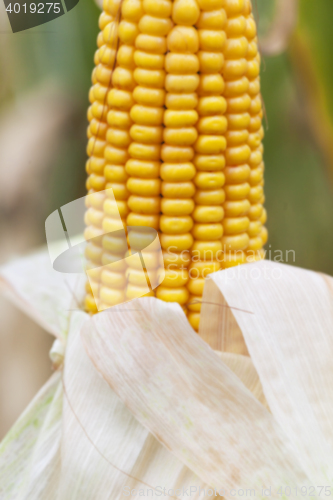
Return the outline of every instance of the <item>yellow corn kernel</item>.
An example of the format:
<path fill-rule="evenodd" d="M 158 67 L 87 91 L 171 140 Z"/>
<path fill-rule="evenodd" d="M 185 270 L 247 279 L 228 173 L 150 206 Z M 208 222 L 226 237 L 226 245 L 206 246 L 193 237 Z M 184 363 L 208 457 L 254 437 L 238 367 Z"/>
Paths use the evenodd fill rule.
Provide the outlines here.
<path fill-rule="evenodd" d="M 141 85 L 150 88 L 163 88 L 165 84 L 165 71 L 163 70 L 154 69 L 136 68 L 134 72 L 134 78 L 138 85 Z"/>
<path fill-rule="evenodd" d="M 131 142 L 131 138 L 129 133 L 125 130 L 121 130 L 110 128 L 109 128 L 107 132 L 106 137 L 107 142 L 119 148 L 124 148 L 128 147 Z"/>
<path fill-rule="evenodd" d="M 244 35 L 246 30 L 246 21 L 243 16 L 236 16 L 238 17 L 233 17 L 229 18 L 226 24 L 225 31 L 228 38 L 236 38 L 236 37 Z"/>
<path fill-rule="evenodd" d="M 133 96 L 135 100 L 138 104 L 151 106 L 159 108 L 164 105 L 165 99 L 165 90 L 158 88 L 150 89 L 146 87 L 142 86 L 137 86 L 133 92 Z"/>
<path fill-rule="evenodd" d="M 159 177 L 160 167 L 160 162 L 138 160 L 133 158 L 127 161 L 126 166 L 126 171 L 128 175 L 135 177 L 154 179 Z"/>
<path fill-rule="evenodd" d="M 222 205 L 225 200 L 225 193 L 223 189 L 216 189 L 212 190 L 197 190 L 194 197 L 194 202 L 195 200 L 196 205 Z"/>
<path fill-rule="evenodd" d="M 194 210 L 192 215 L 194 220 L 197 222 L 206 223 L 212 223 L 219 222 L 223 219 L 224 213 L 222 206 L 197 206 Z"/>
<path fill-rule="evenodd" d="M 161 245 L 163 250 L 167 250 L 171 249 L 176 252 L 181 252 L 185 250 L 189 250 L 193 244 L 193 238 L 190 233 L 180 234 L 173 234 L 169 235 L 169 234 L 162 233 L 160 236 Z"/>
<path fill-rule="evenodd" d="M 100 191 L 104 190 L 106 186 L 106 182 L 104 176 L 94 175 L 96 174 L 91 174 L 89 177 L 89 187 L 90 189 L 94 189 L 96 191 Z"/>
<path fill-rule="evenodd" d="M 106 162 L 104 158 L 100 158 L 92 156 L 89 159 L 86 163 L 86 170 L 88 174 L 94 173 L 98 175 L 104 174 L 105 176 L 105 168 Z"/>
<path fill-rule="evenodd" d="M 129 157 L 127 149 L 117 148 L 110 145 L 107 145 L 104 150 L 104 156 L 107 161 L 111 164 L 118 165 L 124 165 Z"/>
<path fill-rule="evenodd" d="M 195 192 L 195 187 L 193 182 L 181 182 L 175 183 L 163 182 L 162 186 L 161 193 L 164 198 L 172 198 L 176 199 L 181 198 L 192 198 Z"/>
<path fill-rule="evenodd" d="M 200 81 L 200 85 L 198 91 L 200 96 L 211 95 L 216 95 L 214 94 L 220 95 L 224 91 L 225 85 L 223 78 L 220 74 L 206 74 L 201 77 Z"/>
<path fill-rule="evenodd" d="M 196 55 L 192 54 L 184 54 L 169 52 L 165 58 L 165 68 L 167 73 L 184 75 L 182 74 L 191 74 L 199 72 L 200 59 Z"/>
<path fill-rule="evenodd" d="M 216 30 L 222 30 L 225 28 L 227 21 L 226 13 L 223 8 L 211 11 L 202 11 L 196 24 L 197 28 L 201 29 Z"/>
<path fill-rule="evenodd" d="M 249 244 L 247 250 L 249 252 L 254 252 L 262 249 L 263 243 L 262 239 L 260 237 L 254 237 L 249 239 Z"/>
<path fill-rule="evenodd" d="M 157 230 L 159 229 L 159 215 L 149 214 L 139 214 L 131 212 L 127 217 L 127 224 L 130 226 L 139 226 L 150 227 Z"/>
<path fill-rule="evenodd" d="M 195 25 L 199 18 L 200 14 L 200 10 L 198 5 L 195 0 L 175 0 L 173 4 L 172 15 L 172 19 L 176 25 L 187 26 L 191 26 Z"/>
<path fill-rule="evenodd" d="M 195 241 L 191 250 L 192 252 L 193 258 L 197 260 L 198 258 L 203 261 L 213 261 L 218 258 L 219 255 L 222 251 L 222 245 L 221 241 L 213 240 L 215 241 Z"/>
<path fill-rule="evenodd" d="M 227 200 L 233 200 L 231 201 L 238 200 L 242 200 L 248 197 L 250 193 L 250 186 L 246 181 L 245 183 L 234 185 L 226 185 L 224 188 Z"/>
<path fill-rule="evenodd" d="M 257 220 L 258 221 L 251 221 L 249 225 L 248 232 L 250 238 L 254 237 L 260 234 L 262 230 L 262 226 L 263 227 L 261 222 Z"/>
<path fill-rule="evenodd" d="M 246 199 L 241 200 L 227 201 L 223 204 L 224 211 L 226 217 L 236 217 L 246 215 L 248 215 L 249 219 L 252 220 L 252 218 L 250 214 L 251 210 L 251 206 L 250 202 Z"/>
<path fill-rule="evenodd" d="M 223 256 L 220 260 L 221 264 L 221 268 L 224 269 L 236 266 L 242 264 L 246 262 L 246 255 L 244 251 L 240 250 L 235 250 L 237 251 L 226 251 L 223 255 Z"/>
<path fill-rule="evenodd" d="M 181 216 L 185 215 L 189 215 L 193 212 L 194 206 L 194 201 L 191 199 L 168 199 L 162 198 L 161 203 L 161 210 L 163 214 L 176 216 L 181 215 Z"/>
<path fill-rule="evenodd" d="M 96 246 L 91 243 L 88 243 L 85 249 L 85 255 L 87 259 L 95 263 L 100 263 L 103 252 L 102 248 Z"/>
<path fill-rule="evenodd" d="M 200 189 L 217 189 L 222 187 L 225 183 L 225 176 L 223 172 L 198 172 L 194 180 L 195 185 Z"/>
<path fill-rule="evenodd" d="M 240 146 L 231 148 L 227 148 L 225 156 L 227 165 L 231 166 L 245 163 L 248 161 L 251 154 L 251 151 L 248 145 L 244 145 Z"/>
<path fill-rule="evenodd" d="M 251 203 L 256 203 L 260 202 L 263 196 L 263 190 L 262 186 L 258 185 L 259 186 L 251 187 L 248 198 Z"/>
<path fill-rule="evenodd" d="M 198 133 L 195 127 L 188 127 L 186 128 L 180 128 L 182 129 L 174 128 L 176 129 L 169 128 L 165 128 L 163 134 L 164 142 L 167 144 L 183 146 L 189 146 L 193 144 L 196 140 L 198 136 Z"/>
<path fill-rule="evenodd" d="M 204 284 L 205 281 L 204 278 L 198 278 L 194 279 L 190 279 L 187 284 L 187 288 L 191 294 L 191 295 L 202 296 L 203 292 Z"/>
<path fill-rule="evenodd" d="M 196 240 L 206 241 L 217 240 L 221 240 L 223 233 L 223 228 L 222 224 L 218 223 L 208 223 L 204 224 L 194 224 L 192 232 L 193 236 Z"/>
<path fill-rule="evenodd" d="M 164 144 L 161 149 L 161 158 L 164 162 L 169 163 L 181 163 L 190 161 L 194 158 L 194 153 L 193 148 L 189 147 L 170 145 Z"/>
<path fill-rule="evenodd" d="M 228 122 L 225 116 L 210 116 L 201 118 L 197 124 L 198 128 L 198 132 L 201 134 L 209 134 L 224 135 L 226 131 L 228 126 Z"/>
<path fill-rule="evenodd" d="M 171 128 L 181 128 L 186 127 L 193 126 L 197 123 L 198 119 L 198 113 L 194 110 L 173 110 L 167 109 L 164 114 L 164 126 Z"/>
<path fill-rule="evenodd" d="M 193 295 L 192 294 L 189 298 L 187 305 L 188 310 L 194 312 L 199 312 L 201 311 L 201 307 L 202 297 Z"/>
<path fill-rule="evenodd" d="M 239 234 L 230 236 L 224 236 L 222 237 L 222 241 L 223 251 L 226 252 L 230 252 L 238 250 L 244 250 L 248 247 L 249 243 L 249 237 L 247 233 L 241 233 L 243 234 Z"/>
<path fill-rule="evenodd" d="M 151 15 L 157 16 L 158 17 L 159 16 L 163 18 L 167 18 L 171 16 L 172 8 L 172 2 L 169 0 L 161 0 L 157 3 L 156 4 L 156 0 L 143 0 L 143 8 L 145 12 Z"/>
<path fill-rule="evenodd" d="M 172 28 L 173 24 L 170 18 L 163 18 L 147 15 L 142 16 L 138 24 L 138 27 L 141 32 L 147 34 L 164 36 L 168 34 Z"/>
<path fill-rule="evenodd" d="M 133 125 L 130 130 L 130 136 L 133 141 L 137 142 L 141 142 L 149 144 L 160 144 L 162 140 L 163 136 L 163 127 L 153 127 L 142 125 Z"/>
<path fill-rule="evenodd" d="M 197 170 L 200 171 L 217 171 L 222 170 L 225 166 L 225 159 L 224 155 L 220 154 L 221 155 L 196 155 L 194 159 L 194 166 L 195 164 Z"/>
<path fill-rule="evenodd" d="M 120 304 L 124 301 L 125 297 L 125 293 L 123 290 L 105 287 L 106 286 L 102 286 L 99 293 L 100 293 L 100 299 L 109 306 Z"/>
<path fill-rule="evenodd" d="M 85 215 L 85 222 L 88 227 L 90 225 L 100 227 L 102 226 L 103 217 L 104 217 L 103 211 L 97 210 L 92 207 L 87 210 L 87 211 Z M 90 238 L 88 236 L 87 239 L 91 239 L 91 235 Z"/>
<path fill-rule="evenodd" d="M 226 36 L 224 31 L 211 30 L 207 30 L 201 29 L 199 32 L 199 41 L 200 49 L 207 51 L 211 51 L 222 52 L 226 42 Z"/>
<path fill-rule="evenodd" d="M 183 94 L 171 93 L 170 92 L 166 95 L 165 104 L 168 110 L 191 110 L 197 107 L 198 101 L 198 97 L 196 93 L 186 93 L 188 94 L 182 93 Z"/>
<path fill-rule="evenodd" d="M 185 286 L 183 286 L 176 288 L 171 288 L 159 286 L 157 289 L 156 293 L 156 297 L 161 300 L 168 302 L 177 302 L 182 305 L 186 304 L 189 298 L 189 292 Z"/>
<path fill-rule="evenodd" d="M 141 144 L 136 142 L 132 142 L 129 147 L 128 150 L 129 155 L 134 158 L 147 161 L 158 161 L 160 157 L 160 145 L 152 144 Z"/>
<path fill-rule="evenodd" d="M 183 75 L 175 74 L 167 74 L 165 81 L 165 87 L 168 92 L 173 93 L 192 93 L 197 90 L 200 82 L 199 75 L 195 74 L 187 74 Z"/>
<path fill-rule="evenodd" d="M 218 155 L 226 150 L 226 141 L 225 137 L 221 136 L 209 135 L 200 135 L 194 146 L 195 151 L 200 154 L 207 155 L 207 154 Z"/>
<path fill-rule="evenodd" d="M 88 293 L 85 298 L 85 310 L 90 313 L 94 314 L 98 311 L 95 299 L 90 293 Z"/>
<path fill-rule="evenodd" d="M 200 318 L 200 313 L 198 312 L 193 312 L 191 311 L 188 315 L 188 320 L 194 330 L 197 331 L 199 330 Z"/>
<path fill-rule="evenodd" d="M 124 167 L 119 165 L 112 165 L 106 164 L 104 168 L 104 174 L 107 181 L 116 183 L 125 183 L 127 180 L 128 176 L 126 172 Z"/>
<path fill-rule="evenodd" d="M 190 265 L 191 259 L 190 252 L 184 252 L 178 253 L 173 250 L 174 249 L 170 249 L 167 251 L 163 251 L 163 257 L 164 265 L 166 269 L 181 268 L 186 268 Z"/>
<path fill-rule="evenodd" d="M 189 216 L 183 216 L 175 217 L 163 215 L 160 218 L 160 228 L 163 233 L 171 234 L 181 234 L 188 233 L 193 227 L 193 219 Z"/>
<path fill-rule="evenodd" d="M 239 97 L 245 94 L 249 91 L 249 82 L 247 78 L 243 76 L 243 77 L 236 80 L 230 81 L 225 82 L 225 84 L 224 97 L 229 98 Z"/>
<path fill-rule="evenodd" d="M 207 74 L 220 72 L 224 66 L 224 58 L 223 54 L 218 52 L 214 52 L 200 51 L 198 55 L 201 73 L 207 73 Z"/>
<path fill-rule="evenodd" d="M 197 53 L 199 48 L 199 37 L 196 29 L 192 27 L 182 26 L 175 26 L 169 33 L 167 39 L 167 46 L 169 51 L 175 53 L 185 54 L 190 53 Z"/>
<path fill-rule="evenodd" d="M 162 163 L 160 170 L 160 176 L 164 181 L 175 182 L 184 182 L 189 181 L 193 179 L 196 173 L 195 167 L 192 163 L 188 162 L 186 163 L 181 163 L 177 164 L 169 163 Z"/>
<path fill-rule="evenodd" d="M 130 110 L 133 105 L 134 104 L 132 94 L 131 92 L 124 90 L 117 89 L 113 88 L 115 89 L 110 90 L 107 96 L 107 102 L 110 107 L 110 108 L 114 108 L 119 109 L 125 111 Z"/>
<path fill-rule="evenodd" d="M 222 115 L 226 112 L 227 106 L 227 101 L 221 96 L 208 96 L 206 97 L 201 97 L 199 100 L 197 109 L 200 116 L 209 116 Z"/>
<path fill-rule="evenodd" d="M 151 107 L 135 104 L 132 108 L 130 114 L 131 118 L 135 123 L 143 125 L 161 125 L 163 122 L 163 109 L 159 107 Z"/>
<path fill-rule="evenodd" d="M 267 227 L 263 227 L 260 234 L 260 237 L 262 241 L 262 245 L 265 245 L 267 243 L 268 237 L 268 232 L 266 228 Z"/>
<path fill-rule="evenodd" d="M 242 233 L 248 230 L 249 228 L 249 221 L 248 217 L 237 217 L 233 218 L 225 218 L 223 221 L 224 234 L 227 235 Z"/>
<path fill-rule="evenodd" d="M 248 180 L 251 174 L 251 170 L 249 166 L 245 164 L 246 165 L 241 165 L 232 167 L 228 167 L 224 169 L 224 173 L 227 185 L 228 184 L 239 184 Z"/>
<path fill-rule="evenodd" d="M 244 130 L 230 130 L 226 132 L 227 147 L 229 148 L 233 146 L 237 146 L 242 145 L 248 142 L 249 146 L 251 147 L 250 142 L 247 141 L 249 141 L 250 135 L 248 131 L 243 129 Z"/>
<path fill-rule="evenodd" d="M 160 179 L 144 179 L 132 177 L 127 181 L 127 187 L 130 193 L 145 196 L 158 196 L 160 193 L 160 189 L 161 183 Z"/>
<path fill-rule="evenodd" d="M 260 218 L 260 222 L 263 224 L 265 224 L 267 220 L 267 215 L 266 210 L 267 209 L 263 208 L 262 214 Z"/>
<path fill-rule="evenodd" d="M 128 200 L 128 206 L 132 211 L 136 213 L 153 214 L 158 214 L 160 211 L 160 197 L 149 197 L 137 196 L 131 195 Z"/>
<path fill-rule="evenodd" d="M 187 283 L 189 278 L 188 271 L 183 269 L 166 269 L 165 272 L 165 277 L 161 285 L 162 287 L 173 288 L 177 288 L 185 286 Z"/>
<path fill-rule="evenodd" d="M 167 46 L 166 42 L 165 37 L 142 33 L 135 39 L 135 47 L 140 50 L 155 53 L 165 54 L 167 50 Z"/>

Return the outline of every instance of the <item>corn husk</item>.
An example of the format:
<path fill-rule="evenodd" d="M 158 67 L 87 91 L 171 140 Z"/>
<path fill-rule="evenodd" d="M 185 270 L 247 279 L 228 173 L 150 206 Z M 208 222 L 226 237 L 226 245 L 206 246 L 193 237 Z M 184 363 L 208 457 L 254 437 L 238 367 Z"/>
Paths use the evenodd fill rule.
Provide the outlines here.
<path fill-rule="evenodd" d="M 254 496 L 247 489 L 254 489 L 257 497 L 282 498 L 278 488 L 292 487 L 290 498 L 298 498 L 294 488 L 307 487 L 305 497 L 319 498 L 319 492 L 310 490 L 310 485 L 332 485 L 332 418 L 333 414 L 332 383 L 333 279 L 326 276 L 270 262 L 254 263 L 214 274 L 206 281 L 200 335 L 194 333 L 179 305 L 165 303 L 153 298 L 143 298 L 106 310 L 92 318 L 73 306 L 77 277 L 64 277 L 47 265 L 47 255 L 41 253 L 10 265 L 1 271 L 3 287 L 13 300 L 62 341 L 54 350 L 59 369 L 16 423 L 0 446 L 0 499 L 121 499 L 129 488 L 153 498 L 163 497 L 160 488 L 166 487 L 166 497 L 185 497 L 200 498 L 199 489 L 215 488 L 226 498 Z M 237 342 L 233 342 L 233 333 L 237 331 Z M 73 287 L 68 294 L 68 279 Z"/>
<path fill-rule="evenodd" d="M 64 342 L 68 332 L 70 318 L 73 311 L 80 310 L 84 295 L 85 276 L 77 274 L 62 274 L 55 271 L 52 266 L 47 249 L 43 249 L 26 257 L 11 262 L 0 269 L 0 290 L 19 308 L 44 328 L 48 332 Z"/>

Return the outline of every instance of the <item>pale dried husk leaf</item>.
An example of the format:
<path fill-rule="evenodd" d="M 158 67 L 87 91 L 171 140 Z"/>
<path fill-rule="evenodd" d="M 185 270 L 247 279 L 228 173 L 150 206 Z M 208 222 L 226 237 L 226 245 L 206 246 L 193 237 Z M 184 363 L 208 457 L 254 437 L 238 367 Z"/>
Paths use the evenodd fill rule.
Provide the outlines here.
<path fill-rule="evenodd" d="M 178 304 L 168 304 L 151 297 L 132 301 L 132 308 L 124 312 L 124 307 L 118 306 L 97 315 L 83 326 L 83 337 L 86 348 L 97 369 L 140 423 L 152 433 L 176 457 L 210 486 L 218 490 L 225 488 L 225 498 L 232 498 L 231 489 L 255 488 L 257 496 L 262 497 L 261 488 L 266 485 L 272 486 L 272 498 L 279 498 L 278 488 L 287 484 L 291 486 L 309 485 L 309 480 L 301 466 L 290 441 L 273 417 L 254 397 L 234 374 L 192 329 Z"/>
<path fill-rule="evenodd" d="M 235 328 L 242 331 L 250 356 L 259 375 L 270 410 L 292 443 L 301 463 L 314 484 L 331 484 L 333 475 L 333 363 L 333 279 L 327 276 L 297 268 L 267 261 L 263 261 L 212 275 L 206 283 L 203 300 L 203 329 L 205 337 L 210 327 L 210 318 L 214 316 L 214 309 L 218 308 L 224 322 L 224 314 L 228 314 L 230 329 L 220 330 L 218 343 L 224 346 L 230 346 L 230 338 Z M 228 303 L 230 310 L 218 306 Z"/>
<path fill-rule="evenodd" d="M 215 351 L 218 357 L 223 361 L 251 392 L 256 399 L 261 403 L 268 409 L 269 409 L 258 374 L 256 370 L 250 357 L 228 352 Z"/>
<path fill-rule="evenodd" d="M 167 485 L 172 488 L 192 485 L 203 488 L 206 484 L 201 480 L 158 441 L 145 427 L 141 425 L 92 364 L 83 347 L 77 327 L 69 336 L 65 361 L 64 382 L 66 394 L 64 400 L 61 460 L 61 469 L 58 493 L 58 498 L 62 500 L 91 499 L 96 498 L 118 500 L 124 497 L 123 489 L 127 487 L 141 489 Z M 114 362 L 109 358 L 108 363 Z M 134 324 L 131 329 L 135 331 Z"/>
<path fill-rule="evenodd" d="M 32 401 L 6 436 L 0 445 L 0 498 L 8 500 L 34 498 L 34 500 L 48 498 L 44 495 L 48 489 L 52 489 L 57 486 L 60 457 L 62 398 L 61 373 L 55 373 L 39 392 Z"/>
<path fill-rule="evenodd" d="M 140 423 L 94 367 L 84 349 L 78 332 L 80 320 L 84 324 L 85 318 L 82 314 L 75 326 L 71 323 L 71 332 L 69 336 L 65 362 L 64 379 L 65 393 L 63 419 L 63 433 L 59 489 L 57 498 L 70 500 L 86 498 L 121 499 L 124 495 L 125 488 L 140 490 L 152 495 L 152 489 L 166 485 L 171 489 L 197 487 L 197 492 L 190 498 L 199 498 L 200 489 L 207 489 L 208 485 L 167 449 Z M 260 397 L 260 383 L 249 358 L 220 353 L 235 370 L 239 373 Z M 159 498 L 158 489 L 154 492 L 154 498 Z M 135 334 L 135 329 L 132 324 L 132 330 Z M 125 309 L 124 316 L 129 313 Z M 175 325 L 178 319 L 174 317 Z"/>
<path fill-rule="evenodd" d="M 48 332 L 62 340 L 66 337 L 71 311 L 80 309 L 84 293 L 85 276 L 76 274 L 62 274 L 53 269 L 47 250 L 43 249 L 26 257 L 21 258 L 0 267 L 0 290 L 19 308 L 34 320 Z"/>
<path fill-rule="evenodd" d="M 224 299 L 220 291 L 215 287 L 208 286 L 209 279 L 206 279 L 203 300 L 204 304 L 202 316 L 204 320 L 200 322 L 200 329 L 199 333 L 202 339 L 213 349 L 217 351 L 229 353 L 240 354 L 245 356 L 249 356 L 248 351 L 242 332 L 234 318 L 232 309 Z M 248 311 L 244 311 L 244 314 L 252 314 Z"/>

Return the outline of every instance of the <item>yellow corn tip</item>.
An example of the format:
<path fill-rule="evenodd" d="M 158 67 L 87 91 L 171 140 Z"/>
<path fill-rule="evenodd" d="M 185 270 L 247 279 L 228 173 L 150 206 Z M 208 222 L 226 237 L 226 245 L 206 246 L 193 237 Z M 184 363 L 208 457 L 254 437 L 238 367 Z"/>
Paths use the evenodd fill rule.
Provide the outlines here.
<path fill-rule="evenodd" d="M 167 301 L 175 301 L 183 306 L 194 329 L 198 330 L 204 281 L 208 273 L 265 257 L 263 247 L 267 240 L 263 187 L 263 149 L 262 106 L 259 75 L 260 67 L 256 28 L 250 0 L 105 0 L 99 22 L 101 31 L 98 36 L 88 114 L 89 123 L 88 134 L 87 190 L 92 193 L 112 187 L 116 200 L 116 206 L 125 225 L 152 227 L 159 231 L 166 272 L 165 280 L 156 290 L 155 297 Z M 96 237 L 87 246 L 86 255 L 92 267 L 115 263 L 125 251 L 121 242 L 107 235 L 98 239 L 98 235 L 116 228 L 115 207 L 107 201 L 89 208 L 86 216 L 87 238 Z M 124 289 L 123 268 L 108 272 L 107 267 L 90 279 L 86 304 L 87 311 L 96 312 L 95 296 L 101 309 L 144 293 L 143 282 L 136 269 L 128 269 L 129 282 Z"/>

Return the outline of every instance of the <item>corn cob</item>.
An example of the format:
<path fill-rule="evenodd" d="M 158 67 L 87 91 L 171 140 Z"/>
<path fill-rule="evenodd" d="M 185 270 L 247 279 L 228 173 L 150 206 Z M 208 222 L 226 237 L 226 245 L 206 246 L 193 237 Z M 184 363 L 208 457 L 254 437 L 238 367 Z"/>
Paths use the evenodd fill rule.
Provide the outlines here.
<path fill-rule="evenodd" d="M 99 309 L 145 294 L 145 276 L 133 264 L 125 271 L 120 259 L 128 255 L 126 234 L 102 235 L 127 226 L 147 226 L 159 231 L 166 275 L 154 295 L 162 300 L 178 302 L 184 309 L 193 328 L 198 331 L 204 280 L 207 275 L 218 270 L 264 257 L 263 246 L 267 240 L 263 188 L 262 107 L 259 74 L 260 61 L 255 23 L 250 0 L 105 0 L 100 18 L 92 88 L 90 92 L 88 160 L 87 164 L 89 201 L 86 216 L 88 242 L 86 251 L 91 287 L 87 285 L 86 309 L 92 313 L 97 311 L 94 297 L 99 301 Z M 104 198 L 97 192 L 112 187 L 116 201 Z M 149 258 L 158 272 L 159 263 L 152 252 Z M 134 242 L 143 236 L 132 230 Z M 102 271 L 95 268 L 97 264 L 105 266 Z M 122 220 L 116 218 L 118 209 Z"/>

